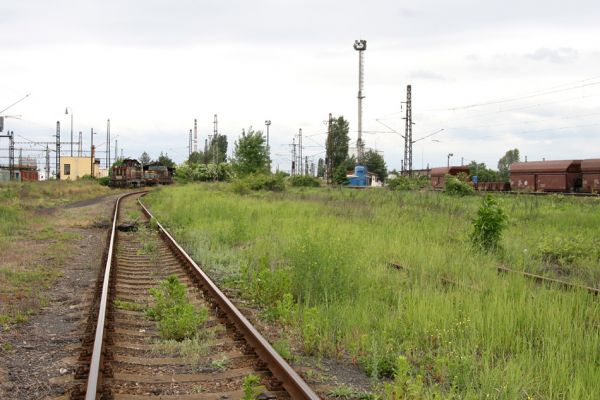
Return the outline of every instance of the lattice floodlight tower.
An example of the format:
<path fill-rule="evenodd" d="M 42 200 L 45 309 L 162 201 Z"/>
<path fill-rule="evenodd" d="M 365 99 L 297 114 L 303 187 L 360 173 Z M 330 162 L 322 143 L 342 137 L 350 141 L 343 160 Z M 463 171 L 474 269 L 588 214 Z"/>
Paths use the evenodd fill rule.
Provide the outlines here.
<path fill-rule="evenodd" d="M 362 140 L 362 100 L 365 96 L 363 94 L 364 72 L 363 73 L 364 65 L 364 59 L 363 52 L 367 49 L 367 44 L 366 40 L 359 39 L 354 41 L 354 49 L 359 52 L 359 79 L 358 102 L 358 128 L 357 151 L 357 160 L 359 164 L 362 162 L 364 150 L 364 144 Z"/>

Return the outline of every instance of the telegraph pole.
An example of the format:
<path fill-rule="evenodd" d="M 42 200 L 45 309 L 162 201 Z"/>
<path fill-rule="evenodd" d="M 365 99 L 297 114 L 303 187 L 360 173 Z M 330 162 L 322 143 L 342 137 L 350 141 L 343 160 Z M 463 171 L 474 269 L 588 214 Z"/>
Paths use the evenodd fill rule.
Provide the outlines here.
<path fill-rule="evenodd" d="M 60 150 L 60 121 L 57 121 L 56 126 L 56 175 L 56 179 L 60 181 L 60 155 L 61 157 Z"/>
<path fill-rule="evenodd" d="M 78 156 L 81 157 L 82 157 L 82 133 L 83 132 L 79 131 L 78 148 Z"/>

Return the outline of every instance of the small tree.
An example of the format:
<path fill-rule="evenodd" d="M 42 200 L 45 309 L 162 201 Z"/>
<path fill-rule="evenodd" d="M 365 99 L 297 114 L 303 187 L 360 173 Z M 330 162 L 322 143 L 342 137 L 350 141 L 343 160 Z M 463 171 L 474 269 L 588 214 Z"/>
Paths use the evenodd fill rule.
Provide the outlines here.
<path fill-rule="evenodd" d="M 147 152 L 144 151 L 141 155 L 139 161 L 144 165 L 146 165 L 150 163 L 151 161 L 151 159 Z"/>
<path fill-rule="evenodd" d="M 169 157 L 167 153 L 164 154 L 161 152 L 159 157 L 157 161 L 159 164 L 168 167 L 173 167 L 176 165 L 175 164 L 171 158 Z"/>
<path fill-rule="evenodd" d="M 352 157 L 345 160 L 334 170 L 333 175 L 333 181 L 337 184 L 348 184 L 347 172 L 353 169 L 356 165 L 356 161 L 354 157 Z"/>
<path fill-rule="evenodd" d="M 487 194 L 483 200 L 483 204 L 478 211 L 477 216 L 473 221 L 473 231 L 470 238 L 474 246 L 485 251 L 492 251 L 500 248 L 500 241 L 502 233 L 507 224 L 507 217 L 502 209 L 498 205 L 491 195 Z"/>
<path fill-rule="evenodd" d="M 508 182 L 509 176 L 510 165 L 515 162 L 520 162 L 520 154 L 518 149 L 514 149 L 506 152 L 505 154 L 498 162 L 499 177 L 503 182 Z"/>
<path fill-rule="evenodd" d="M 367 167 L 368 172 L 376 174 L 381 182 L 384 182 L 387 176 L 387 167 L 383 157 L 375 151 L 369 150 L 364 154 L 362 163 Z"/>
<path fill-rule="evenodd" d="M 268 173 L 269 158 L 265 143 L 265 139 L 261 131 L 254 131 L 250 128 L 247 133 L 243 131 L 239 139 L 235 142 L 235 146 L 232 164 L 234 171 L 240 175 L 245 175 L 253 173 Z"/>
<path fill-rule="evenodd" d="M 202 152 L 195 151 L 191 153 L 188 158 L 188 164 L 192 165 L 193 164 L 198 164 L 202 163 L 204 159 L 204 155 L 203 152 Z"/>

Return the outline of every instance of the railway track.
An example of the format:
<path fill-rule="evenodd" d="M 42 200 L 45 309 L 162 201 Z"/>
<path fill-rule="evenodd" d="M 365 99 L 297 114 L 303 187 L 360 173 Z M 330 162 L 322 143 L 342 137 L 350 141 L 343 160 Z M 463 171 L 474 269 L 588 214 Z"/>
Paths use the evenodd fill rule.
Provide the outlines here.
<path fill-rule="evenodd" d="M 261 399 L 315 399 L 319 398 L 291 367 L 280 357 L 260 334 L 223 294 L 160 224 L 151 219 L 151 213 L 139 202 L 140 193 L 124 196 L 117 202 L 107 256 L 107 261 L 97 304 L 95 328 L 89 335 L 94 337 L 81 355 L 90 359 L 84 399 L 108 399 L 137 400 L 155 398 L 174 400 L 195 399 L 241 399 L 250 386 Z M 197 336 L 191 340 L 179 341 L 162 339 L 156 322 L 146 318 L 146 309 L 155 302 L 149 291 L 169 276 L 173 276 L 186 287 L 188 300 L 196 307 L 208 309 L 208 316 L 198 330 Z M 125 223 L 129 219 L 137 219 L 137 226 Z M 261 382 L 250 383 L 248 376 L 253 376 Z M 82 388 L 74 397 L 84 398 Z"/>

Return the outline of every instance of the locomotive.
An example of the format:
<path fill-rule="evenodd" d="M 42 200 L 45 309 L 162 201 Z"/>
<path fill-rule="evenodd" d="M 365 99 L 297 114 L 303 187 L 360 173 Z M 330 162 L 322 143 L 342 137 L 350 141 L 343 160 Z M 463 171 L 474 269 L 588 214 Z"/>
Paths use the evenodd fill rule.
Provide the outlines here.
<path fill-rule="evenodd" d="M 174 168 L 168 167 L 155 163 L 143 165 L 136 159 L 124 159 L 122 165 L 112 167 L 109 184 L 112 187 L 133 187 L 150 186 L 160 184 L 171 184 L 173 181 Z"/>

